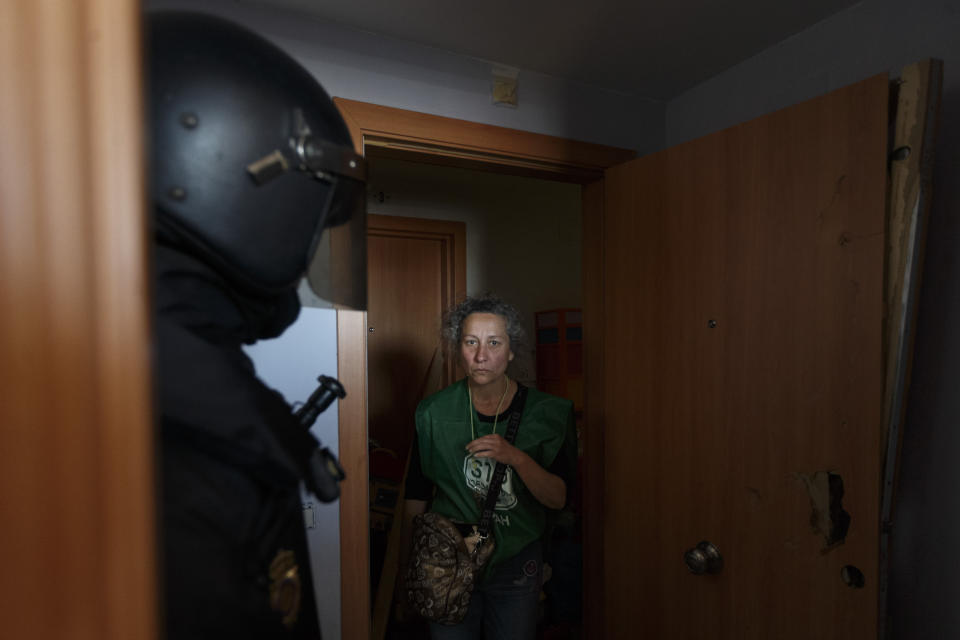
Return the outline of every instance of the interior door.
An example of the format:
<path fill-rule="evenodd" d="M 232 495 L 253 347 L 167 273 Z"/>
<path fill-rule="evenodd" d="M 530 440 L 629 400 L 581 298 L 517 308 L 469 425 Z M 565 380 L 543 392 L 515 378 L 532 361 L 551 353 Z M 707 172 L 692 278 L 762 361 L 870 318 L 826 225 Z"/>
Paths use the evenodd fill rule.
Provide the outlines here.
<path fill-rule="evenodd" d="M 371 214 L 368 218 L 367 242 L 368 270 L 368 373 L 369 433 L 379 446 L 391 450 L 405 460 L 412 439 L 414 411 L 424 392 L 433 392 L 452 381 L 453 363 L 447 362 L 439 351 L 441 314 L 465 293 L 465 223 Z M 436 374 L 427 380 L 428 370 Z"/>
<path fill-rule="evenodd" d="M 604 588 L 606 636 L 676 639 L 725 638 L 876 638 L 879 476 L 882 378 L 881 329 L 888 86 L 886 76 L 878 76 L 819 98 L 606 171 L 603 234 L 603 415 L 605 430 Z M 713 543 L 723 559 L 719 572 L 694 574 L 684 555 L 703 541 Z"/>

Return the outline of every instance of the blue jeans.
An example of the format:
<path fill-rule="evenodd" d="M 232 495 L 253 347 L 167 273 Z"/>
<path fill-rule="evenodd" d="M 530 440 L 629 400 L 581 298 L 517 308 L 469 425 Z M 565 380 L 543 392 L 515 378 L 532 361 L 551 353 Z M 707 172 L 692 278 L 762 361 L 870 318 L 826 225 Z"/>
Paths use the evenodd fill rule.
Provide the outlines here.
<path fill-rule="evenodd" d="M 430 634 L 433 640 L 533 640 L 536 636 L 539 597 L 542 583 L 542 551 L 540 542 L 536 540 L 513 557 L 494 567 L 491 574 L 473 592 L 468 613 L 460 624 L 452 626 L 430 623 Z"/>

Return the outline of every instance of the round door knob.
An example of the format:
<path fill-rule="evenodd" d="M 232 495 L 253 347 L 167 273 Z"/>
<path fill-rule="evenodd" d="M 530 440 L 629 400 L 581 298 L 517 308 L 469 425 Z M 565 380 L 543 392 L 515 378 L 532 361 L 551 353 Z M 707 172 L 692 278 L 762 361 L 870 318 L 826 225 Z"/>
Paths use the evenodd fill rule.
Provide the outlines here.
<path fill-rule="evenodd" d="M 700 575 L 705 573 L 716 574 L 722 570 L 723 566 L 723 560 L 718 548 L 708 541 L 701 541 L 697 546 L 686 551 L 684 555 L 684 560 L 686 565 L 690 572 L 696 575 Z"/>
<path fill-rule="evenodd" d="M 707 558 L 705 553 L 699 548 L 693 548 L 686 551 L 684 555 L 684 560 L 690 572 L 696 575 L 700 575 L 706 572 L 707 568 Z"/>

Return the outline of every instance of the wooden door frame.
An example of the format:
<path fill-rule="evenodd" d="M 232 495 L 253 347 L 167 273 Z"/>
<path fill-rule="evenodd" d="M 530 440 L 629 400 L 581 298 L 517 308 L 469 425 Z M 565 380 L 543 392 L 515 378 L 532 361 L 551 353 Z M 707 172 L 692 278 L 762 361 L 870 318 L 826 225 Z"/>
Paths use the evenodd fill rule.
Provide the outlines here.
<path fill-rule="evenodd" d="M 143 168 L 140 4 L 124 0 L 91 0 L 81 3 L 16 0 L 0 3 L 0 273 L 0 426 L 0 603 L 3 637 L 147 639 L 158 637 L 155 499 L 155 431 L 152 401 L 148 222 Z"/>
<path fill-rule="evenodd" d="M 602 530 L 603 502 L 603 411 L 598 401 L 602 396 L 602 325 L 600 321 L 603 301 L 602 237 L 604 170 L 635 158 L 635 151 L 338 98 L 333 98 L 349 128 L 357 152 L 365 154 L 582 184 L 582 252 L 584 331 L 583 345 L 585 364 L 583 498 L 584 627 L 602 638 L 603 567 Z M 339 312 L 338 323 L 350 329 L 338 335 L 338 359 L 351 375 L 348 381 L 342 368 L 339 376 L 348 388 L 363 389 L 348 396 L 340 405 L 340 455 L 348 477 L 356 478 L 358 482 L 341 496 L 341 541 L 353 541 L 341 546 L 342 627 L 345 637 L 370 637 L 369 548 L 369 526 L 367 521 L 366 400 L 365 377 L 366 368 L 365 317 L 354 312 Z"/>

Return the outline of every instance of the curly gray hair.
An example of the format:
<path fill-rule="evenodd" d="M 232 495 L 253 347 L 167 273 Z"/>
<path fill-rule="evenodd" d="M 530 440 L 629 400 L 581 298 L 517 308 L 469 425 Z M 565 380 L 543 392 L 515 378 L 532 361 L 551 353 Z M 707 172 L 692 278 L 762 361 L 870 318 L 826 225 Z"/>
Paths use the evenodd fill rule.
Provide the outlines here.
<path fill-rule="evenodd" d="M 490 293 L 486 293 L 481 295 L 467 298 L 447 311 L 443 316 L 442 325 L 442 335 L 449 347 L 456 349 L 461 341 L 463 323 L 470 314 L 477 313 L 488 313 L 498 315 L 504 319 L 511 350 L 517 352 L 524 346 L 526 337 L 521 314 L 513 305 Z"/>

